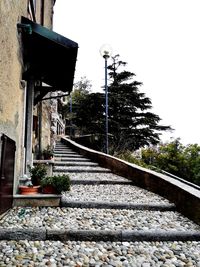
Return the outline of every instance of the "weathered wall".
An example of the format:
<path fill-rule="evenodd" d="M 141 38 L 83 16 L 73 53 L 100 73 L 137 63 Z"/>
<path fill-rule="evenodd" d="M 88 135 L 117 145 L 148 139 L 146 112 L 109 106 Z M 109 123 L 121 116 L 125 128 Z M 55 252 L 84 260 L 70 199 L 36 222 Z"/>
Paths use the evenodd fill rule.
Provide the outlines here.
<path fill-rule="evenodd" d="M 44 0 L 44 26 L 50 29 L 52 29 L 53 14 L 53 10 L 54 0 Z M 41 17 L 41 12 L 42 4 L 42 0 L 37 0 L 36 3 L 36 23 L 42 24 Z"/>
<path fill-rule="evenodd" d="M 52 109 L 51 100 L 44 100 L 42 104 L 42 121 L 41 140 L 41 146 L 42 150 L 46 148 L 51 142 L 51 134 L 52 136 L 51 129 L 51 117 Z M 53 14 L 53 8 L 54 0 L 44 0 L 44 22 L 43 26 L 48 28 L 51 29 L 52 29 Z M 43 22 L 41 20 L 42 0 L 38 0 L 36 3 L 36 22 L 40 24 Z M 49 94 L 45 96 L 48 97 L 52 96 Z"/>
<path fill-rule="evenodd" d="M 51 124 L 51 107 L 49 101 L 50 100 L 45 100 L 47 101 L 43 101 L 42 112 L 42 149 L 45 149 L 50 143 L 50 138 L 51 130 L 50 132 Z"/>
<path fill-rule="evenodd" d="M 50 28 L 48 29 L 52 29 L 53 19 L 53 6 L 54 0 L 44 0 L 45 5 L 44 14 L 44 26 Z"/>
<path fill-rule="evenodd" d="M 0 133 L 4 133 L 16 142 L 15 178 L 14 181 L 14 192 L 15 194 L 18 183 L 19 177 L 23 172 L 24 160 L 24 142 L 25 100 L 26 82 L 22 81 L 22 67 L 23 69 L 21 34 L 17 28 L 17 23 L 21 23 L 21 16 L 28 17 L 28 0 L 1 0 L 0 3 L 0 75 Z M 46 101 L 43 106 L 42 144 L 43 148 L 50 143 L 50 121 L 51 117 L 49 113 L 49 107 Z M 53 4 L 54 0 L 44 0 L 44 26 L 52 29 Z M 41 11 L 40 5 L 41 1 L 37 0 L 36 3 L 36 13 L 37 23 L 40 23 Z"/>
<path fill-rule="evenodd" d="M 14 0 L 4 0 L 0 2 L 0 64 L 0 132 L 5 134 L 11 138 L 16 142 L 16 154 L 15 177 L 17 177 L 20 175 L 23 152 L 22 149 L 23 145 L 23 137 L 24 107 L 24 93 L 25 89 L 20 82 L 21 80 L 22 69 L 21 68 L 22 61 L 21 52 L 20 35 L 17 30 L 17 24 L 20 20 L 21 16 L 27 16 L 27 0 L 22 0 L 18 1 Z M 16 188 L 16 182 L 14 186 Z"/>

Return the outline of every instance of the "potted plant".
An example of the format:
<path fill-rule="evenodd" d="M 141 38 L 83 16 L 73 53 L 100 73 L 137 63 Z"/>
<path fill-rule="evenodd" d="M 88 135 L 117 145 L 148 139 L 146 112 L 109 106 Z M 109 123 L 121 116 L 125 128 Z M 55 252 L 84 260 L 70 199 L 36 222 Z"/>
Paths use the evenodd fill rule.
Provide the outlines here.
<path fill-rule="evenodd" d="M 41 181 L 42 191 L 43 193 L 56 194 L 56 193 L 59 194 L 63 191 L 69 191 L 70 189 L 70 179 L 68 175 L 56 175 L 54 176 L 44 177 Z"/>
<path fill-rule="evenodd" d="M 47 174 L 47 169 L 45 165 L 43 164 L 36 164 L 35 166 L 31 167 L 29 165 L 29 171 L 31 179 L 32 185 L 35 186 L 40 185 L 41 181 Z"/>
<path fill-rule="evenodd" d="M 47 160 L 52 159 L 53 155 L 53 150 L 50 146 L 49 144 L 46 148 L 46 149 L 43 150 L 43 156 L 45 160 Z"/>
<path fill-rule="evenodd" d="M 56 194 L 57 192 L 55 187 L 54 186 L 53 180 L 53 176 L 48 176 L 44 177 L 41 181 L 42 193 L 47 194 Z"/>
<path fill-rule="evenodd" d="M 25 175 L 21 176 L 20 181 L 21 185 L 19 187 L 19 192 L 24 195 L 27 195 L 39 193 L 38 192 L 40 186 L 39 185 L 37 186 L 33 186 L 32 182 L 31 181 L 31 177 L 27 176 L 29 175 L 23 174 Z"/>
<path fill-rule="evenodd" d="M 40 187 L 38 184 L 38 186 L 34 186 L 31 184 L 30 184 L 26 186 L 21 185 L 23 186 L 19 186 L 20 193 L 24 195 L 28 195 L 37 194 Z"/>

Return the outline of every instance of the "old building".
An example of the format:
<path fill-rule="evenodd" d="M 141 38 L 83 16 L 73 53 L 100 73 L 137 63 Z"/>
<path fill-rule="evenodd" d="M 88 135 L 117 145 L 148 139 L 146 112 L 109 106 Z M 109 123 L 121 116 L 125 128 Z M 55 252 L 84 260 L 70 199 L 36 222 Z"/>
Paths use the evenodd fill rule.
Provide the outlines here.
<path fill-rule="evenodd" d="M 0 147 L 0 210 L 5 210 L 4 199 L 6 195 L 8 205 L 11 205 L 13 193 L 17 192 L 19 177 L 27 172 L 27 166 L 32 164 L 33 158 L 41 154 L 42 149 L 54 141 L 56 132 L 62 133 L 62 120 L 57 112 L 57 106 L 56 95 L 69 93 L 72 89 L 78 47 L 77 43 L 70 40 L 52 31 L 53 11 L 55 0 L 2 0 L 0 3 L 0 97 L 0 134 L 1 138 Z"/>

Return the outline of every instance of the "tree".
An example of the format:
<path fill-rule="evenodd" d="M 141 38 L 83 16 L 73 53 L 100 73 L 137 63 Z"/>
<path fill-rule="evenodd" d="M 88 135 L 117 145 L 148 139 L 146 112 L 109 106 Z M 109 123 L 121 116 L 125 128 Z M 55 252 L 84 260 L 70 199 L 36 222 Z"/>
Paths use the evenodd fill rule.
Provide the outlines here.
<path fill-rule="evenodd" d="M 161 131 L 171 130 L 170 126 L 163 126 L 159 125 L 160 120 L 161 120 L 159 116 L 149 111 L 152 107 L 151 101 L 144 93 L 140 92 L 139 87 L 143 84 L 133 79 L 136 74 L 124 70 L 120 71 L 120 68 L 126 66 L 127 63 L 119 60 L 119 55 L 112 57 L 112 64 L 108 66 L 111 83 L 108 88 L 109 112 L 109 125 L 108 129 L 109 135 L 109 150 L 111 154 L 121 151 L 130 150 L 132 151 L 150 144 L 156 145 L 160 140 L 159 136 Z M 75 89 L 72 95 L 73 107 L 73 123 L 78 127 L 80 134 L 96 134 L 105 135 L 105 95 L 102 93 L 90 93 L 90 84 L 86 78 L 75 85 Z M 69 111 L 69 107 L 66 105 L 65 114 L 67 114 L 66 110 Z M 101 151 L 104 151 L 103 146 Z"/>
<path fill-rule="evenodd" d="M 89 80 L 84 76 L 85 77 L 81 77 L 81 80 L 75 83 L 74 86 L 73 91 L 69 97 L 67 97 L 66 104 L 62 106 L 62 112 L 63 116 L 66 120 L 68 125 L 68 127 L 73 127 L 74 129 L 77 125 L 79 128 L 83 125 L 78 125 L 79 117 L 81 123 L 81 119 L 85 116 L 84 115 L 83 113 L 80 117 L 77 113 L 79 112 L 80 113 L 81 108 L 84 104 L 83 105 L 84 102 L 87 98 L 90 95 L 92 86 Z"/>
<path fill-rule="evenodd" d="M 145 149 L 142 150 L 142 160 L 145 164 L 149 165 L 153 165 L 159 169 L 166 171 L 194 183 L 200 184 L 200 147 L 196 144 L 190 144 L 185 146 L 181 143 L 179 138 L 178 138 L 168 143 L 162 144 L 158 146 Z"/>
<path fill-rule="evenodd" d="M 171 130 L 170 126 L 165 126 L 159 125 L 160 120 L 161 120 L 159 116 L 149 111 L 152 107 L 151 101 L 145 94 L 140 92 L 139 87 L 143 84 L 140 82 L 138 82 L 133 79 L 135 75 L 134 73 L 125 70 L 119 71 L 121 67 L 125 67 L 127 63 L 119 60 L 119 55 L 115 55 L 112 59 L 112 64 L 107 68 L 110 70 L 109 75 L 112 81 L 109 87 L 109 132 L 112 136 L 112 143 L 115 148 L 116 146 L 118 150 L 135 150 L 146 145 L 157 144 L 160 140 L 159 136 L 161 131 Z"/>

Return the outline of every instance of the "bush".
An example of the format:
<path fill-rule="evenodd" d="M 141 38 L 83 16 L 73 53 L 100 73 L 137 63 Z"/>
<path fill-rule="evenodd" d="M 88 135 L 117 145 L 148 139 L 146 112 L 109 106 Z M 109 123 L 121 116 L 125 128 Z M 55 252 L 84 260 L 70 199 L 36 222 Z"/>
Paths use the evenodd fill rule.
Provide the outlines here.
<path fill-rule="evenodd" d="M 56 192 L 60 194 L 63 191 L 69 191 L 70 189 L 70 179 L 68 175 L 60 175 L 56 176 L 50 176 L 44 177 L 41 181 L 41 185 L 44 189 L 45 186 L 53 186 L 56 190 Z"/>
<path fill-rule="evenodd" d="M 41 180 L 45 177 L 47 173 L 47 169 L 45 165 L 43 164 L 38 164 L 32 167 L 29 166 L 28 169 L 29 167 L 29 172 L 31 177 L 31 181 L 33 185 L 40 185 Z"/>
<path fill-rule="evenodd" d="M 57 191 L 60 193 L 63 191 L 69 191 L 70 189 L 70 179 L 68 175 L 57 175 L 59 176 L 54 176 L 54 185 Z"/>
<path fill-rule="evenodd" d="M 53 156 L 53 150 L 50 146 L 49 144 L 46 149 L 43 150 L 43 155 L 44 159 L 51 159 Z"/>

